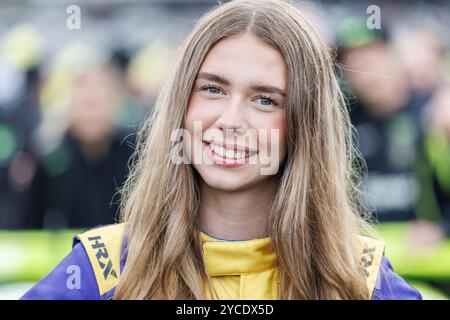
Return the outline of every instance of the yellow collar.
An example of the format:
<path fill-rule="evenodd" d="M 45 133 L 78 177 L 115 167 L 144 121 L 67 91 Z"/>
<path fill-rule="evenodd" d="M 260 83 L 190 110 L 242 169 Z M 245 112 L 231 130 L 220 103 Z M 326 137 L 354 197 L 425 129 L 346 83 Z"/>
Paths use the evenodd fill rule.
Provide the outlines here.
<path fill-rule="evenodd" d="M 203 243 L 203 247 L 206 269 L 211 276 L 232 275 L 236 275 L 261 272 L 275 267 L 276 261 L 276 255 L 272 246 L 272 241 L 270 237 L 266 238 L 241 241 L 228 241 L 214 238 L 200 231 L 199 232 Z"/>

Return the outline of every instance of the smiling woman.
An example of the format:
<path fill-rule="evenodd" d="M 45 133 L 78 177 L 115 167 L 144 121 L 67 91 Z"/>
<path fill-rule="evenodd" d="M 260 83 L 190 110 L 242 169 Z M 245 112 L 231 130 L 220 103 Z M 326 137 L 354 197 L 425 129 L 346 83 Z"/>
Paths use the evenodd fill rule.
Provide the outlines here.
<path fill-rule="evenodd" d="M 203 17 L 180 49 L 179 56 L 158 98 L 154 113 L 140 133 L 136 162 L 122 194 L 122 223 L 92 230 L 76 237 L 73 251 L 58 267 L 26 294 L 24 298 L 134 299 L 419 299 L 420 294 L 394 273 L 383 253 L 383 243 L 364 236 L 369 230 L 352 200 L 356 190 L 353 186 L 351 128 L 335 75 L 329 49 L 318 33 L 293 5 L 277 0 L 236 0 L 220 6 Z M 74 292 L 62 287 L 65 265 L 79 264 L 87 272 L 79 291 Z M 171 141 L 173 132 L 181 129 L 188 132 L 188 139 L 182 138 L 183 153 L 190 161 L 186 163 L 170 161 L 173 150 L 180 141 Z M 263 172 L 265 167 L 265 155 L 271 170 Z"/>
<path fill-rule="evenodd" d="M 240 226 L 212 231 L 213 226 L 207 225 L 204 229 L 225 238 L 256 238 L 268 235 L 267 222 L 269 210 L 255 209 L 255 205 L 264 203 L 268 206 L 275 193 L 279 176 L 274 172 L 265 175 L 261 174 L 261 161 L 250 162 L 250 153 L 253 158 L 270 153 L 272 160 L 277 152 L 276 162 L 283 162 L 286 155 L 285 114 L 284 106 L 287 70 L 283 57 L 278 50 L 249 33 L 240 33 L 221 40 L 212 47 L 201 66 L 188 103 L 185 127 L 193 138 L 191 145 L 204 143 L 204 148 L 211 151 L 206 153 L 213 159 L 214 165 L 195 160 L 196 152 L 192 155 L 195 170 L 201 175 L 199 184 L 205 199 L 211 199 L 210 190 L 217 198 L 213 202 L 203 201 L 206 206 L 200 209 L 200 218 L 204 217 L 213 223 L 221 224 L 231 220 L 237 220 Z M 241 198 L 252 210 L 244 210 L 240 207 L 233 208 L 224 195 L 217 194 L 226 191 L 234 191 L 233 202 Z M 266 139 L 258 139 L 264 131 L 276 133 L 277 139 L 272 141 L 271 135 Z M 221 204 L 234 212 L 224 216 L 217 211 Z M 199 121 L 202 125 L 202 132 L 194 132 L 194 121 Z M 203 209 L 210 206 L 213 212 L 202 215 Z M 259 223 L 254 223 L 255 218 Z"/>

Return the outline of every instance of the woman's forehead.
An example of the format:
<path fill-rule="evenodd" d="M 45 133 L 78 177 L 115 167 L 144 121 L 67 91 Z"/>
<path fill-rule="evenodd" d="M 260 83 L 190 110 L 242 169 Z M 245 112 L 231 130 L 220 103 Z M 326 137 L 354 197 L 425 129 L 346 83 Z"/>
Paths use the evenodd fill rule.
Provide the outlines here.
<path fill-rule="evenodd" d="M 254 83 L 259 82 L 267 83 L 284 89 L 286 80 L 286 64 L 280 52 L 274 48 L 251 34 L 246 33 L 225 38 L 221 40 L 212 47 L 201 66 L 200 71 L 219 75 L 231 82 L 242 81 Z"/>

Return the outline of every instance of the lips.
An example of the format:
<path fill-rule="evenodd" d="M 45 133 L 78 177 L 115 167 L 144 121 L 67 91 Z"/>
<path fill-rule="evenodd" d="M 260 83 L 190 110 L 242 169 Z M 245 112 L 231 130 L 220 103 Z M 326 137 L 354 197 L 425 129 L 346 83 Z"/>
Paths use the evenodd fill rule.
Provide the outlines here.
<path fill-rule="evenodd" d="M 240 152 L 247 155 L 251 155 L 257 153 L 257 151 L 252 148 L 235 144 L 227 144 L 223 142 L 213 141 L 208 141 L 204 140 L 205 143 L 212 146 L 211 147 L 214 151 L 218 148 L 223 148 L 225 152 L 229 152 L 231 151 L 235 153 Z"/>
<path fill-rule="evenodd" d="M 249 163 L 249 158 L 257 154 L 257 152 L 241 146 L 235 145 L 232 146 L 223 144 L 211 143 L 203 140 L 203 145 L 211 159 L 217 164 L 227 167 L 233 167 L 243 165 Z"/>

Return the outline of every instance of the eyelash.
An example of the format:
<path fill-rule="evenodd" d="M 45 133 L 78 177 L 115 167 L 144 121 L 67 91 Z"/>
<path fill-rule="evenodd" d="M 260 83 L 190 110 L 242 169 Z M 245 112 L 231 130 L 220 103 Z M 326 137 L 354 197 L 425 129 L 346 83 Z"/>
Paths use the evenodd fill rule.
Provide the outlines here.
<path fill-rule="evenodd" d="M 224 91 L 220 88 L 215 86 L 209 85 L 207 85 L 200 88 L 203 91 L 207 91 L 209 89 L 217 89 L 222 92 Z M 211 93 L 213 92 L 208 92 Z"/>
<path fill-rule="evenodd" d="M 272 105 L 274 106 L 278 106 L 278 102 L 277 102 L 268 96 L 260 95 L 255 98 L 260 99 L 265 99 L 269 100 Z M 210 85 L 206 85 L 202 87 L 201 86 L 200 90 L 205 91 L 212 88 L 212 89 L 216 89 L 222 92 L 224 91 L 220 88 L 216 86 Z M 263 106 L 267 106 L 269 105 L 265 105 Z M 211 91 L 210 93 L 212 93 Z"/>
<path fill-rule="evenodd" d="M 269 100 L 272 105 L 274 106 L 278 106 L 278 103 L 274 100 L 267 96 L 259 95 L 261 96 L 257 96 L 257 99 L 265 99 Z"/>

